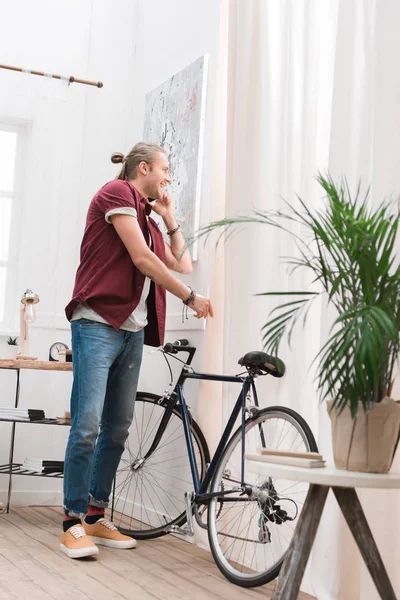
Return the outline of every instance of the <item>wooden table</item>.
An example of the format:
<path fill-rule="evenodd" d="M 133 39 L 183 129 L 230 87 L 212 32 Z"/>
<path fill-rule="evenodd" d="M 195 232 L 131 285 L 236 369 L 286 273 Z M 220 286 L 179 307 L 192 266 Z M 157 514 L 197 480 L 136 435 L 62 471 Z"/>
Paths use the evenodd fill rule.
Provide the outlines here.
<path fill-rule="evenodd" d="M 400 473 L 380 474 L 372 474 L 340 470 L 333 467 L 315 468 L 306 468 L 262 462 L 260 455 L 246 455 L 247 468 L 260 475 L 310 483 L 308 494 L 280 572 L 272 600 L 296 600 L 298 595 L 304 572 L 316 534 L 329 489 L 331 488 L 359 548 L 361 554 L 380 595 L 383 600 L 396 600 L 396 596 L 368 524 L 356 492 L 355 488 L 400 489 Z"/>
<path fill-rule="evenodd" d="M 47 370 L 56 371 L 72 371 L 72 362 L 45 361 L 33 360 L 11 359 L 0 359 L 0 369 L 11 369 L 15 370 L 26 369 Z"/>

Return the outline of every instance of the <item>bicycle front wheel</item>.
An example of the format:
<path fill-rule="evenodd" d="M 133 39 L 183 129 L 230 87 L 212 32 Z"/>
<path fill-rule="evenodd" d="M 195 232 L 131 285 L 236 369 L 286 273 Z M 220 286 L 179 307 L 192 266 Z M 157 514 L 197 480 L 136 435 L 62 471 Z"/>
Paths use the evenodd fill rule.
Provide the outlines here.
<path fill-rule="evenodd" d="M 225 495 L 211 499 L 208 510 L 208 533 L 211 550 L 217 566 L 229 581 L 243 587 L 253 587 L 265 584 L 277 577 L 308 491 L 309 484 L 278 479 L 246 471 L 245 462 L 244 488 L 241 487 L 242 431 L 240 426 L 230 440 L 218 462 L 210 491 L 215 493 L 222 491 Z M 294 452 L 317 451 L 317 446 L 311 430 L 303 418 L 293 410 L 282 407 L 270 407 L 260 411 L 245 422 L 245 453 L 256 453 L 259 448 Z M 233 494 L 225 494 L 231 490 Z"/>
<path fill-rule="evenodd" d="M 134 418 L 116 476 L 113 501 L 112 519 L 122 533 L 138 539 L 151 539 L 167 534 L 171 525 L 181 526 L 186 520 L 185 499 L 183 494 L 194 490 L 180 407 L 175 405 L 160 441 L 151 455 L 145 458 L 168 408 L 170 400 L 165 400 L 154 394 L 138 392 L 135 405 Z M 210 461 L 209 453 L 206 441 L 197 423 L 189 416 L 195 460 L 200 478 L 204 477 L 206 466 Z"/>

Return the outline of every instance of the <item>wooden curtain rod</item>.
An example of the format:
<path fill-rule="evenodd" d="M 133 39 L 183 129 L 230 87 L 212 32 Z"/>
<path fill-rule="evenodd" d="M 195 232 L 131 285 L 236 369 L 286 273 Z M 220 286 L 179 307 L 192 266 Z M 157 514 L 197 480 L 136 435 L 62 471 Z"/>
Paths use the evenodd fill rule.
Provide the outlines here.
<path fill-rule="evenodd" d="M 43 76 L 47 76 L 55 79 L 68 81 L 69 84 L 74 83 L 78 83 L 82 84 L 96 87 L 100 88 L 104 87 L 102 82 L 95 82 L 87 80 L 79 79 L 72 76 L 68 77 L 64 77 L 59 75 L 51 74 L 47 74 L 43 72 L 39 71 L 31 70 L 26 70 L 12 66 L 0 64 L 0 69 L 4 69 L 19 72 L 25 72 L 34 75 Z"/>

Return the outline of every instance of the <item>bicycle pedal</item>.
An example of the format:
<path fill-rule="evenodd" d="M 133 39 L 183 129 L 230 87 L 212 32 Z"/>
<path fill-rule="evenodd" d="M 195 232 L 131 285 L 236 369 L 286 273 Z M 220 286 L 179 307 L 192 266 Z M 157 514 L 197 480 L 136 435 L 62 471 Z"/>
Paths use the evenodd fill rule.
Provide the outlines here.
<path fill-rule="evenodd" d="M 175 525 L 171 525 L 168 529 L 168 533 L 173 533 L 179 535 L 189 536 L 192 537 L 194 536 L 194 529 L 186 525 L 181 527 Z"/>

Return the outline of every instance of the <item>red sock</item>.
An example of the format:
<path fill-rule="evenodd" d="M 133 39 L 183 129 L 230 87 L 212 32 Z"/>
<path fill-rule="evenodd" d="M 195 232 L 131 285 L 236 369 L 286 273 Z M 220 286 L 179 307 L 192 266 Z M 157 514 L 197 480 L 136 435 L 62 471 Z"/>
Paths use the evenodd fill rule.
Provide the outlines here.
<path fill-rule="evenodd" d="M 87 515 L 100 515 L 104 516 L 105 509 L 103 508 L 105 507 L 100 507 L 89 505 Z"/>
<path fill-rule="evenodd" d="M 89 524 L 95 524 L 99 519 L 104 518 L 104 507 L 100 507 L 94 506 L 89 505 L 87 514 L 85 518 L 85 522 Z"/>

